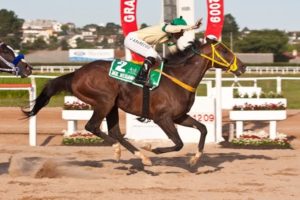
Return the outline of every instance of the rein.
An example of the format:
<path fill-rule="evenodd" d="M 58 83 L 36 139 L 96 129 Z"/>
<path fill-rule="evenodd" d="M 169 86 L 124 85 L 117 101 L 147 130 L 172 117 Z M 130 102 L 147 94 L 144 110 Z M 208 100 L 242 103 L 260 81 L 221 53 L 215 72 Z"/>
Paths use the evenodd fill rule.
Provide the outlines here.
<path fill-rule="evenodd" d="M 160 73 L 172 81 L 176 84 L 185 89 L 189 91 L 190 92 L 194 93 L 196 92 L 196 88 L 193 87 L 188 85 L 189 84 L 184 83 L 178 79 L 174 77 L 167 74 L 159 69 L 155 69 L 154 71 L 156 71 Z"/>

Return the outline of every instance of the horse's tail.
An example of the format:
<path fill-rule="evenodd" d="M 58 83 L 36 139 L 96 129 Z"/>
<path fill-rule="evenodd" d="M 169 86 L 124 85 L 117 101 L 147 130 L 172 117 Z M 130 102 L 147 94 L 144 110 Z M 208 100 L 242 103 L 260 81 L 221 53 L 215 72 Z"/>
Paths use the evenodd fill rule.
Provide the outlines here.
<path fill-rule="evenodd" d="M 39 111 L 41 109 L 48 104 L 52 96 L 53 96 L 63 91 L 66 91 L 72 93 L 71 83 L 74 75 L 74 72 L 67 74 L 56 78 L 49 81 L 48 82 L 44 87 L 42 91 L 36 99 L 35 99 L 33 108 L 31 109 L 33 110 L 25 111 L 23 108 L 22 110 L 26 117 L 30 117 L 36 115 Z"/>

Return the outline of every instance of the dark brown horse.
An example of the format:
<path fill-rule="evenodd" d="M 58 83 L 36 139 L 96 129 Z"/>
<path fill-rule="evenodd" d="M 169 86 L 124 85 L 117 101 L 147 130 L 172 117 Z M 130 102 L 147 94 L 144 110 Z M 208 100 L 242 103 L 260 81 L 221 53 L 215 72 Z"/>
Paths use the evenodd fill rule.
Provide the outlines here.
<path fill-rule="evenodd" d="M 192 157 L 191 164 L 196 164 L 202 153 L 207 132 L 205 125 L 187 115 L 194 102 L 196 88 L 207 70 L 212 66 L 222 68 L 237 75 L 242 74 L 245 70 L 244 64 L 226 47 L 222 43 L 208 39 L 207 43 L 202 45 L 199 41 L 194 41 L 186 50 L 168 58 L 171 63 L 180 63 L 179 65 L 165 66 L 164 73 L 158 88 L 150 92 L 150 105 L 148 118 L 153 120 L 166 134 L 176 145 L 169 147 L 164 147 L 152 149 L 148 148 L 151 152 L 158 154 L 174 151 L 178 151 L 183 147 L 183 143 L 176 129 L 175 124 L 196 128 L 200 131 L 201 135 L 196 155 Z M 59 77 L 48 82 L 36 100 L 33 109 L 29 111 L 23 111 L 27 117 L 36 115 L 40 109 L 47 105 L 51 97 L 61 91 L 68 91 L 86 103 L 92 105 L 94 112 L 91 118 L 85 126 L 87 130 L 113 144 L 117 141 L 132 153 L 141 158 L 144 164 L 151 164 L 150 160 L 128 141 L 124 139 L 119 126 L 118 108 L 135 115 L 142 116 L 142 89 L 129 83 L 122 82 L 112 78 L 108 74 L 111 63 L 110 61 L 96 61 L 85 65 L 74 72 Z M 100 131 L 99 127 L 105 116 L 107 120 L 108 130 L 108 135 Z"/>
<path fill-rule="evenodd" d="M 23 54 L 16 55 L 14 51 L 11 47 L 0 41 L 0 72 L 5 72 L 10 73 L 15 75 L 20 76 L 23 78 L 28 77 L 32 72 L 32 67 L 25 61 L 24 56 Z"/>

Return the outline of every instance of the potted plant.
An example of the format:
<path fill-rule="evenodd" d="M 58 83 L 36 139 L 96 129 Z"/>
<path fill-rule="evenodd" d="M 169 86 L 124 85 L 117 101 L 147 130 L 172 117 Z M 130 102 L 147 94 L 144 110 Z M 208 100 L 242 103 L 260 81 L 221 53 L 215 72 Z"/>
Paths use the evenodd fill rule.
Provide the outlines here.
<path fill-rule="evenodd" d="M 62 114 L 62 118 L 68 120 L 87 120 L 91 118 L 93 111 L 91 110 L 91 106 L 82 102 L 78 100 L 74 99 L 74 101 L 67 101 L 65 102 Z"/>
<path fill-rule="evenodd" d="M 230 119 L 233 120 L 237 121 L 246 120 L 266 120 L 270 121 L 277 120 L 281 120 L 286 119 L 286 107 L 284 103 L 280 102 L 278 103 L 272 103 L 256 104 L 244 103 L 244 105 L 235 105 L 230 113 Z"/>
<path fill-rule="evenodd" d="M 286 106 L 282 103 L 281 102 L 276 104 L 272 103 L 258 104 L 252 104 L 246 103 L 243 105 L 235 105 L 231 111 L 229 112 L 229 116 L 230 120 L 232 120 L 236 122 L 236 137 L 239 138 L 243 133 L 243 122 L 246 121 L 269 121 L 270 126 L 269 127 L 269 137 L 272 139 L 276 138 L 277 133 L 276 130 L 276 123 L 277 121 L 286 119 Z"/>
<path fill-rule="evenodd" d="M 244 132 L 239 138 L 234 138 L 230 143 L 236 146 L 251 147 L 271 148 L 291 148 L 291 146 L 286 135 L 282 133 L 278 133 L 276 137 L 277 138 L 272 139 L 268 137 L 268 133 L 262 130 L 257 132 L 251 131 Z"/>
<path fill-rule="evenodd" d="M 233 101 L 233 105 L 238 106 L 242 106 L 246 104 L 253 105 L 261 105 L 270 104 L 277 105 L 281 104 L 286 107 L 287 105 L 287 99 L 283 97 L 283 95 L 279 93 L 275 93 L 271 91 L 269 93 L 261 92 L 260 94 L 254 93 L 251 95 L 245 94 L 247 95 L 242 95 L 235 91 Z"/>

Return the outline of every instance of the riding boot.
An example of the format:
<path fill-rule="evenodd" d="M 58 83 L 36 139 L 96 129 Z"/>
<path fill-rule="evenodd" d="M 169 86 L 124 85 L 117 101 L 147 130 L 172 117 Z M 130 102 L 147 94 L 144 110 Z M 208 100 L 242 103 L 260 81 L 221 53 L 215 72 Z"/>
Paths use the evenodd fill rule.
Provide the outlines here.
<path fill-rule="evenodd" d="M 137 83 L 144 85 L 149 85 L 148 80 L 149 82 L 149 77 L 148 77 L 149 75 L 148 74 L 151 67 L 155 64 L 155 60 L 157 60 L 153 57 L 146 57 L 141 69 L 140 70 L 137 76 L 134 81 Z"/>

